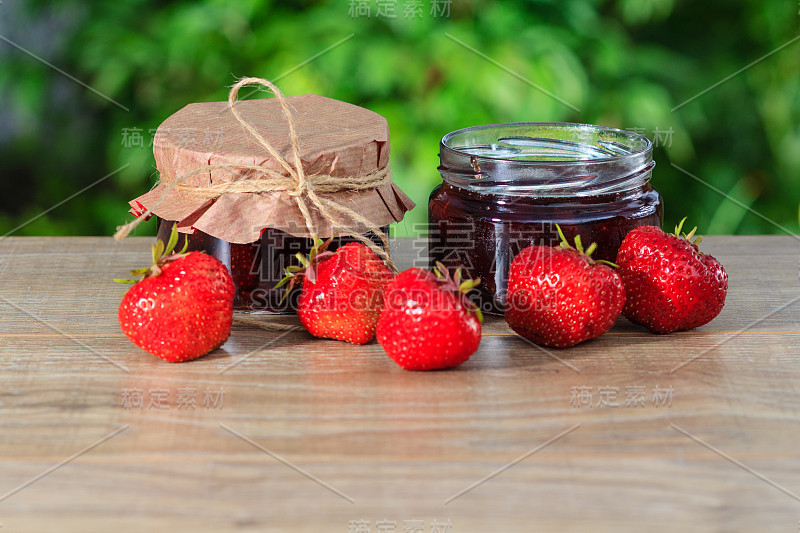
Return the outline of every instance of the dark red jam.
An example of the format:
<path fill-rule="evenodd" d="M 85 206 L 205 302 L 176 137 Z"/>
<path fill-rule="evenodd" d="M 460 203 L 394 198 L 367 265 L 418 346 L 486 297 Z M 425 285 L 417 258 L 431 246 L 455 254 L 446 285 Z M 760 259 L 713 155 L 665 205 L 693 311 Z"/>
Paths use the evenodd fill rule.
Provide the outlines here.
<path fill-rule="evenodd" d="M 234 309 L 239 311 L 291 313 L 296 310 L 298 291 L 294 291 L 283 302 L 284 288 L 274 289 L 284 276 L 284 269 L 289 266 L 300 266 L 295 256 L 298 252 L 304 255 L 308 255 L 313 244 L 311 239 L 295 236 L 276 229 L 267 228 L 262 231 L 260 239 L 254 243 L 242 244 L 232 243 L 219 239 L 197 230 L 191 234 L 181 234 L 177 249 L 183 247 L 184 239 L 188 239 L 190 251 L 203 251 L 215 257 L 228 267 L 233 279 L 236 289 Z M 158 239 L 167 241 L 174 222 L 158 219 Z M 353 241 L 352 238 L 343 237 L 334 239 L 328 249 L 333 251 L 340 246 Z M 383 245 L 378 237 L 370 233 L 366 236 L 379 246 Z M 388 226 L 381 229 L 388 234 Z"/>
<path fill-rule="evenodd" d="M 442 139 L 440 169 L 444 182 L 432 191 L 429 201 L 429 256 L 432 264 L 438 260 L 452 270 L 460 266 L 470 277 L 482 279 L 477 291 L 478 300 L 485 313 L 503 314 L 509 267 L 515 255 L 524 248 L 533 244 L 553 246 L 559 243 L 556 225 L 560 226 L 570 243 L 579 234 L 585 247 L 598 243 L 592 258 L 613 261 L 624 236 L 636 226 L 662 224 L 662 201 L 658 192 L 649 185 L 653 165 L 650 142 L 637 134 L 614 129 L 580 125 L 523 123 L 485 126 L 453 132 Z"/>

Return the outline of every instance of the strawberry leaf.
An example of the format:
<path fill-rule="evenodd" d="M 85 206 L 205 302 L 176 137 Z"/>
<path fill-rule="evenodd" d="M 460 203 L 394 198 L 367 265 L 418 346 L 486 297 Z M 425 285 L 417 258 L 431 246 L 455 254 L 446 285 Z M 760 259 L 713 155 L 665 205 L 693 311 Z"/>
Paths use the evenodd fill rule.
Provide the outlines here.
<path fill-rule="evenodd" d="M 277 288 L 287 280 L 289 284 L 285 290 L 278 304 L 281 305 L 285 302 L 289 295 L 293 290 L 296 283 L 297 277 L 293 277 L 289 278 L 287 277 L 275 288 Z"/>
<path fill-rule="evenodd" d="M 283 278 L 274 286 L 274 289 L 278 289 L 282 287 L 288 283 L 293 279 L 293 276 L 287 276 Z"/>
<path fill-rule="evenodd" d="M 580 235 L 576 235 L 575 240 L 575 246 L 579 253 L 584 254 L 584 249 L 582 244 Z"/>
<path fill-rule="evenodd" d="M 684 224 L 687 219 L 685 216 L 675 228 L 675 236 L 680 237 L 682 228 Z"/>
<path fill-rule="evenodd" d="M 317 265 L 321 260 L 326 259 L 334 255 L 334 252 L 326 251 L 324 252 L 320 253 L 315 257 Z"/>
<path fill-rule="evenodd" d="M 141 276 L 145 275 L 150 272 L 150 267 L 143 267 L 143 268 L 132 270 L 130 272 L 132 276 Z"/>
<path fill-rule="evenodd" d="M 449 274 L 448 270 L 442 262 L 436 261 L 435 266 L 434 273 L 438 278 L 447 280 L 449 278 Z"/>
<path fill-rule="evenodd" d="M 177 224 L 173 224 L 170 236 L 164 252 L 165 255 L 170 255 L 174 250 L 178 242 L 179 236 L 177 229 Z"/>
<path fill-rule="evenodd" d="M 696 225 L 688 234 L 684 233 L 682 235 L 681 231 L 685 222 L 688 219 L 685 216 L 676 227 L 674 235 L 679 238 L 681 238 L 697 246 L 703 239 L 701 235 L 695 236 L 697 229 Z M 692 241 L 693 237 L 696 240 Z"/>
<path fill-rule="evenodd" d="M 556 228 L 561 241 L 558 247 L 565 249 L 576 249 L 580 254 L 585 256 L 589 259 L 590 263 L 596 262 L 591 259 L 591 254 L 597 249 L 597 244 L 592 242 L 585 250 L 580 235 L 576 235 L 574 240 L 575 246 L 571 246 L 567 240 L 562 230 L 558 224 L 556 224 Z"/>
<path fill-rule="evenodd" d="M 165 246 L 163 241 L 159 240 L 152 248 L 152 256 L 153 264 L 157 264 L 162 257 L 164 252 Z"/>
<path fill-rule="evenodd" d="M 310 283 L 315 284 L 316 284 L 316 270 L 314 265 L 309 265 L 305 270 L 305 277 Z"/>
<path fill-rule="evenodd" d="M 473 280 L 469 279 L 461 282 L 458 286 L 461 293 L 466 293 L 478 286 L 481 282 L 480 278 Z"/>
<path fill-rule="evenodd" d="M 571 246 L 568 241 L 560 227 L 560 225 L 556 224 L 556 227 L 558 235 L 561 240 L 560 244 L 559 246 L 563 248 L 571 248 Z"/>

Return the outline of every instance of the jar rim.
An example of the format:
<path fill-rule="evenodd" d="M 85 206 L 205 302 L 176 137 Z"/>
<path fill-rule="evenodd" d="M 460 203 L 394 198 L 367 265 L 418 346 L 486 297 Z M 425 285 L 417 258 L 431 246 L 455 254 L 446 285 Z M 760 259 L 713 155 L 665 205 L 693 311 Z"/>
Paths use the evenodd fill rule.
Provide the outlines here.
<path fill-rule="evenodd" d="M 593 131 L 598 133 L 615 134 L 621 134 L 625 136 L 642 142 L 642 146 L 628 153 L 612 155 L 608 157 L 566 159 L 541 159 L 526 161 L 515 158 L 499 157 L 488 155 L 477 155 L 478 158 L 512 161 L 518 163 L 572 164 L 576 161 L 587 161 L 600 162 L 614 160 L 614 161 L 643 154 L 652 150 L 652 142 L 646 137 L 638 133 L 618 128 L 589 124 L 565 122 L 508 122 L 467 127 L 453 131 L 443 136 L 440 143 L 442 149 L 469 155 L 475 155 L 447 144 L 447 142 L 460 135 L 485 130 L 507 128 L 544 128 L 580 131 Z"/>
<path fill-rule="evenodd" d="M 552 196 L 587 195 L 624 191 L 647 184 L 654 164 L 652 160 L 652 142 L 644 136 L 627 130 L 589 124 L 544 122 L 517 122 L 482 125 L 459 129 L 443 136 L 440 142 L 440 172 L 444 180 L 457 186 L 490 193 Z"/>

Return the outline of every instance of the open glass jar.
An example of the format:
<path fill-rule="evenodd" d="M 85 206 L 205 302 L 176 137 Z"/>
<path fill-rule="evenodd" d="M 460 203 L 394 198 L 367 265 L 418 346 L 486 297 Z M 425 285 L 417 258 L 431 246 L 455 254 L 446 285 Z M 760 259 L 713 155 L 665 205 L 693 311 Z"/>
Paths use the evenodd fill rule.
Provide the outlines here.
<path fill-rule="evenodd" d="M 552 246 L 559 243 L 556 225 L 560 226 L 569 241 L 579 234 L 584 244 L 598 243 L 592 258 L 613 261 L 624 236 L 637 226 L 648 225 L 660 226 L 662 219 L 662 198 L 649 184 L 653 167 L 652 144 L 647 138 L 632 132 L 591 125 L 564 123 L 510 123 L 472 127 L 455 131 L 442 138 L 440 145 L 440 172 L 444 182 L 434 189 L 429 198 L 429 256 L 432 264 L 438 260 L 451 269 L 460 267 L 473 278 L 482 279 L 478 289 L 483 312 L 502 314 L 504 310 L 509 266 L 515 255 L 525 247 L 535 244 Z"/>

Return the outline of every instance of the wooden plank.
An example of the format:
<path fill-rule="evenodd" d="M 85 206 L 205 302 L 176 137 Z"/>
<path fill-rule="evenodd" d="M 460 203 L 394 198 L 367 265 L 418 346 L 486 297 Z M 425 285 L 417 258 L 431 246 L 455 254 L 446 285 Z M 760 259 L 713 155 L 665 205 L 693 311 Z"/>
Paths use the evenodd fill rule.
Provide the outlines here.
<path fill-rule="evenodd" d="M 9 531 L 138 531 L 143 528 L 206 531 L 348 531 L 353 520 L 367 520 L 373 532 L 380 520 L 394 521 L 397 532 L 416 519 L 428 531 L 449 519 L 452 531 L 672 531 L 676 529 L 734 531 L 794 531 L 800 520 L 800 422 L 800 390 L 798 246 L 792 237 L 709 237 L 703 247 L 722 261 L 731 276 L 728 303 L 718 319 L 695 331 L 656 337 L 622 319 L 608 335 L 568 350 L 540 350 L 512 334 L 500 317 L 488 318 L 480 350 L 462 367 L 445 372 L 411 373 L 398 369 L 375 343 L 362 346 L 314 339 L 302 330 L 279 334 L 239 326 L 223 349 L 192 363 L 171 366 L 137 349 L 119 332 L 115 310 L 125 289 L 110 280 L 147 261 L 150 239 L 54 238 L 5 238 L 0 243 L 0 525 Z M 409 267 L 418 247 L 406 239 L 396 243 L 398 263 Z M 93 444 L 98 445 L 20 490 L 16 489 Z M 125 404 L 139 390 L 145 403 L 140 408 Z M 460 492 L 495 472 L 495 476 L 453 500 Z M 149 405 L 166 393 L 164 405 Z"/>

